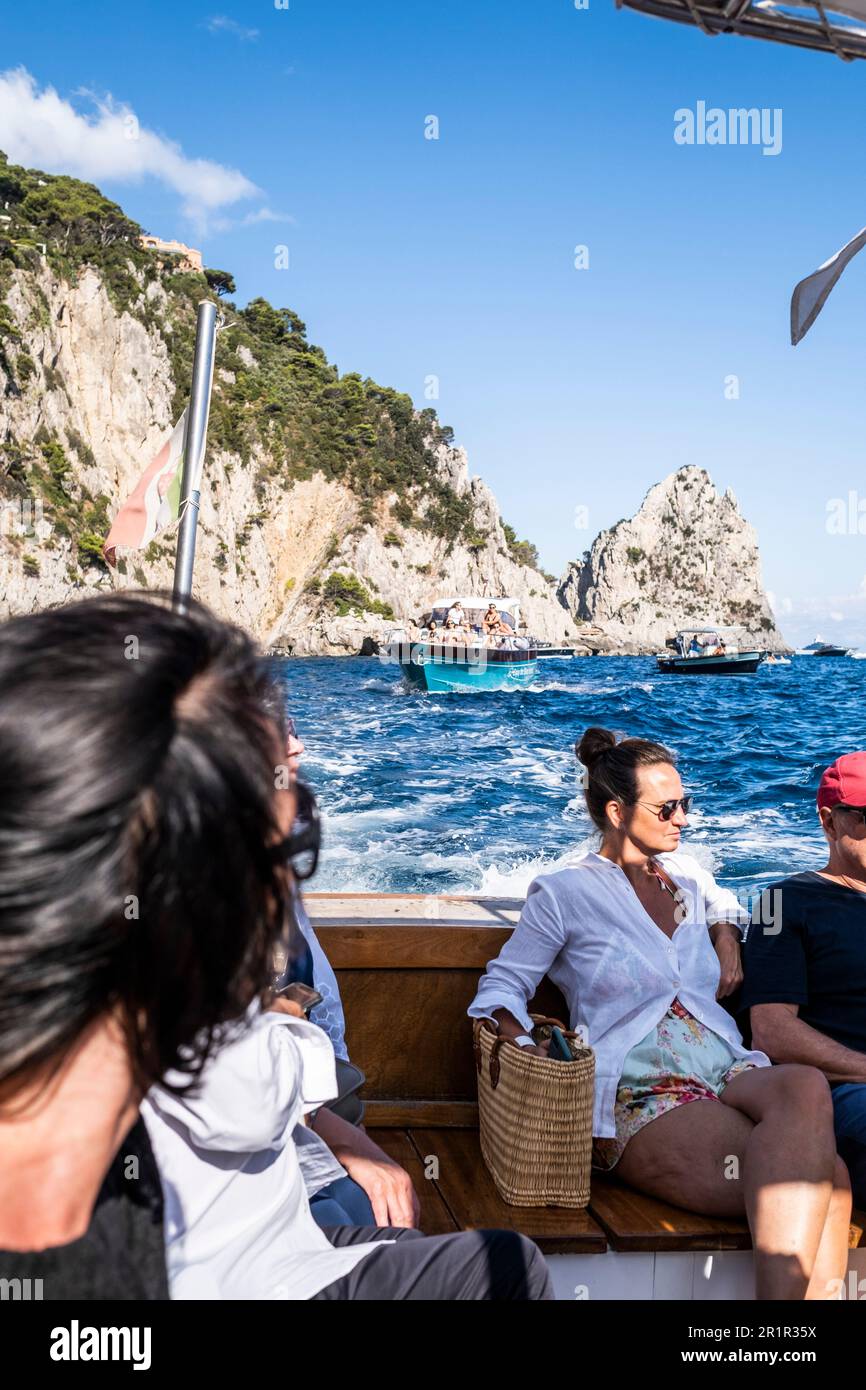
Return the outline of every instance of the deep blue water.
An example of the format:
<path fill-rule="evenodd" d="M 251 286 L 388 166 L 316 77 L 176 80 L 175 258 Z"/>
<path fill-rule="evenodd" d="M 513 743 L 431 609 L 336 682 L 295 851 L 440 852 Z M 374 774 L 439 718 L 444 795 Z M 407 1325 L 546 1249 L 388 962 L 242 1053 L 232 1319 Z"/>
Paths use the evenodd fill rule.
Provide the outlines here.
<path fill-rule="evenodd" d="M 539 663 L 538 678 L 523 691 L 434 697 L 405 689 L 398 672 L 372 658 L 293 660 L 280 664 L 289 706 L 307 746 L 300 774 L 315 788 L 325 816 L 323 857 L 311 890 L 523 893 L 535 874 L 565 865 L 598 842 L 585 811 L 573 749 L 575 740 L 589 723 L 660 740 L 675 749 L 684 786 L 696 797 L 682 846 L 744 896 L 773 877 L 824 863 L 824 842 L 817 825 L 814 797 L 821 770 L 840 753 L 866 747 L 866 660 L 794 657 L 790 665 L 762 666 L 754 676 L 719 678 L 661 676 L 652 658 L 594 658 Z"/>

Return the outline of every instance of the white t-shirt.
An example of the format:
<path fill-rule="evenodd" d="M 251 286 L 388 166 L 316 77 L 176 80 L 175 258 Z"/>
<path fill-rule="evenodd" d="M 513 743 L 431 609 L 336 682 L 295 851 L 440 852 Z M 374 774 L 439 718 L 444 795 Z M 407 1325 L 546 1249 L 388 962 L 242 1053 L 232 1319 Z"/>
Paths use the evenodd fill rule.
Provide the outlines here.
<path fill-rule="evenodd" d="M 367 1243 L 335 1249 L 312 1218 L 293 1133 L 304 1114 L 337 1094 L 333 1050 L 327 1035 L 317 1026 L 278 1012 L 252 1014 L 240 1036 L 225 1045 L 206 1068 L 195 1096 L 185 1099 L 159 1087 L 151 1089 L 141 1108 L 162 1178 L 167 1266 L 171 1299 L 308 1299 L 346 1273 L 385 1242 Z M 171 1073 L 169 1081 L 183 1081 Z"/>

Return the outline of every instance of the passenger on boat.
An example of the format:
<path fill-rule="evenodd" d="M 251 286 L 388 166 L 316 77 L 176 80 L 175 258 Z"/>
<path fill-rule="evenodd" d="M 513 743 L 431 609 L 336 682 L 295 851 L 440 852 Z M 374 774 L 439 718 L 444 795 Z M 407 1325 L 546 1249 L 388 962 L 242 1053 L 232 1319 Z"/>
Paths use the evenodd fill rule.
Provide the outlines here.
<path fill-rule="evenodd" d="M 325 1104 L 308 1123 L 299 1123 L 293 1133 L 313 1217 L 321 1227 L 341 1225 L 417 1226 L 421 1211 L 409 1174 L 386 1155 L 357 1125 L 348 1121 Z M 314 988 L 323 998 L 309 1011 L 309 1021 L 323 1029 L 330 1039 L 336 1059 L 337 1077 L 351 1067 L 345 1040 L 345 1018 L 337 979 L 310 921 L 298 882 L 294 884 L 291 925 L 299 932 L 291 978 Z M 291 717 L 285 719 L 287 736 L 286 761 L 288 773 L 295 784 L 305 746 Z"/>
<path fill-rule="evenodd" d="M 703 648 L 698 639 L 697 635 L 693 635 L 688 648 L 688 656 L 699 656 L 703 654 Z"/>
<path fill-rule="evenodd" d="M 443 645 L 461 646 L 465 646 L 467 641 L 467 636 L 465 631 L 461 624 L 456 623 L 449 618 L 445 623 L 444 629 L 444 633 L 441 640 Z"/>
<path fill-rule="evenodd" d="M 323 1030 L 296 1018 L 299 1005 L 278 998 L 248 1020 L 248 1028 L 230 1040 L 204 1070 L 197 1095 L 191 1099 L 167 1089 L 173 1078 L 150 1091 L 143 1108 L 157 1159 L 172 1196 L 173 1211 L 167 1246 L 170 1285 L 173 1298 L 264 1298 L 326 1300 L 546 1299 L 553 1296 L 543 1259 L 533 1243 L 514 1233 L 478 1231 L 428 1239 L 412 1226 L 418 1214 L 406 1199 L 400 1209 L 380 1179 L 389 1160 L 360 1132 L 349 1142 L 358 1161 L 368 1149 L 368 1165 L 379 1173 L 378 1200 L 391 1222 L 378 1226 L 341 1220 L 319 1231 L 311 1214 L 299 1165 L 297 1129 L 305 1112 L 316 1126 L 336 1092 L 333 1050 Z M 277 851 L 294 873 L 301 844 L 309 852 L 309 827 L 318 821 L 308 812 L 299 831 L 297 817 L 299 783 L 278 802 L 280 829 L 287 833 Z"/>
<path fill-rule="evenodd" d="M 327 1237 L 311 1218 L 292 1134 L 304 1108 L 328 1098 L 334 1051 L 321 1028 L 261 1011 L 294 885 L 293 866 L 308 840 L 294 825 L 298 791 L 274 782 L 286 735 L 273 714 L 281 698 L 257 644 L 194 603 L 183 615 L 150 598 L 116 594 L 18 618 L 0 627 L 0 935 L 0 1280 L 41 1278 L 52 1299 L 164 1299 L 169 1296 L 307 1298 L 551 1298 L 544 1261 L 535 1245 L 512 1232 L 472 1232 L 428 1239 L 409 1229 L 331 1228 Z M 155 1088 L 171 1118 L 156 1118 L 153 1144 L 139 1114 L 142 1103 L 153 1112 Z M 155 1147 L 172 1169 L 164 1189 L 154 1159 Z M 256 1087 L 237 1049 L 256 1054 Z"/>
<path fill-rule="evenodd" d="M 463 624 L 465 615 L 461 601 L 457 600 L 453 606 L 449 610 L 446 616 L 447 622 L 451 622 L 455 627 L 459 627 Z"/>
<path fill-rule="evenodd" d="M 838 1149 L 849 1170 L 856 1207 L 866 1207 L 866 750 L 840 756 L 822 775 L 817 794 L 818 818 L 829 852 L 823 869 L 803 871 L 769 885 L 756 903 L 744 950 L 745 979 L 740 1004 L 749 1013 L 753 1040 L 776 1062 L 809 1064 L 822 1070 L 830 1083 Z"/>
<path fill-rule="evenodd" d="M 501 621 L 500 616 L 495 604 L 492 601 L 483 617 L 482 626 L 483 633 L 487 636 L 495 635 L 499 633 L 503 625 Z"/>
<path fill-rule="evenodd" d="M 643 739 L 618 740 L 607 730 L 590 728 L 576 749 L 587 774 L 585 797 L 592 820 L 601 832 L 601 846 L 572 867 L 534 879 L 517 927 L 498 958 L 489 964 L 469 1013 L 492 1021 L 509 1043 L 544 1054 L 547 1046 L 533 1044 L 527 1004 L 546 973 L 565 995 L 572 1028 L 584 1027 L 596 1054 L 593 1165 L 617 1174 L 638 1189 L 700 1214 L 747 1217 L 754 1241 L 757 1296 L 762 1299 L 824 1299 L 837 1296 L 847 1266 L 847 1235 L 851 1201 L 847 1171 L 836 1153 L 829 1087 L 818 1069 L 808 1066 L 772 1067 L 765 1053 L 747 1050 L 729 1013 L 720 1002 L 740 983 L 739 941 L 748 915 L 696 860 L 679 849 L 689 804 L 669 750 Z"/>

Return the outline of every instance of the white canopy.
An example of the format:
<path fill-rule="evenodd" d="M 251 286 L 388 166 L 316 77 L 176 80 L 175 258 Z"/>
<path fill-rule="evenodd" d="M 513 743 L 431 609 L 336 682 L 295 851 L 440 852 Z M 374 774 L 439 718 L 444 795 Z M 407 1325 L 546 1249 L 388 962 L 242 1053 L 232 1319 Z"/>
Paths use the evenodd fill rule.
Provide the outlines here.
<path fill-rule="evenodd" d="M 511 612 L 519 609 L 520 605 L 519 600 L 509 597 L 492 597 L 487 595 L 447 597 L 436 600 L 430 607 L 435 608 L 446 608 L 454 606 L 458 602 L 465 608 L 486 608 L 491 604 L 504 611 Z"/>

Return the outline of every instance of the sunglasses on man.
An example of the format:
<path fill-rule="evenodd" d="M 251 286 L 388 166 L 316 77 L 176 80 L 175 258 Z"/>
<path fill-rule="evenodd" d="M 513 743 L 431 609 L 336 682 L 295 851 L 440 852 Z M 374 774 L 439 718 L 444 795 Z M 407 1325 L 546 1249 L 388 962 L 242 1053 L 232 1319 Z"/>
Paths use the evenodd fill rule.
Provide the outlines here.
<path fill-rule="evenodd" d="M 831 809 L 845 812 L 859 817 L 862 823 L 866 824 L 866 807 L 855 807 L 839 803 Z"/>
<path fill-rule="evenodd" d="M 294 781 L 292 788 L 296 797 L 296 814 L 291 834 L 274 846 L 269 853 L 275 862 L 288 864 L 297 880 L 304 881 L 312 877 L 317 867 L 321 844 L 321 828 L 319 812 L 314 794 L 309 786 L 301 781 Z"/>

